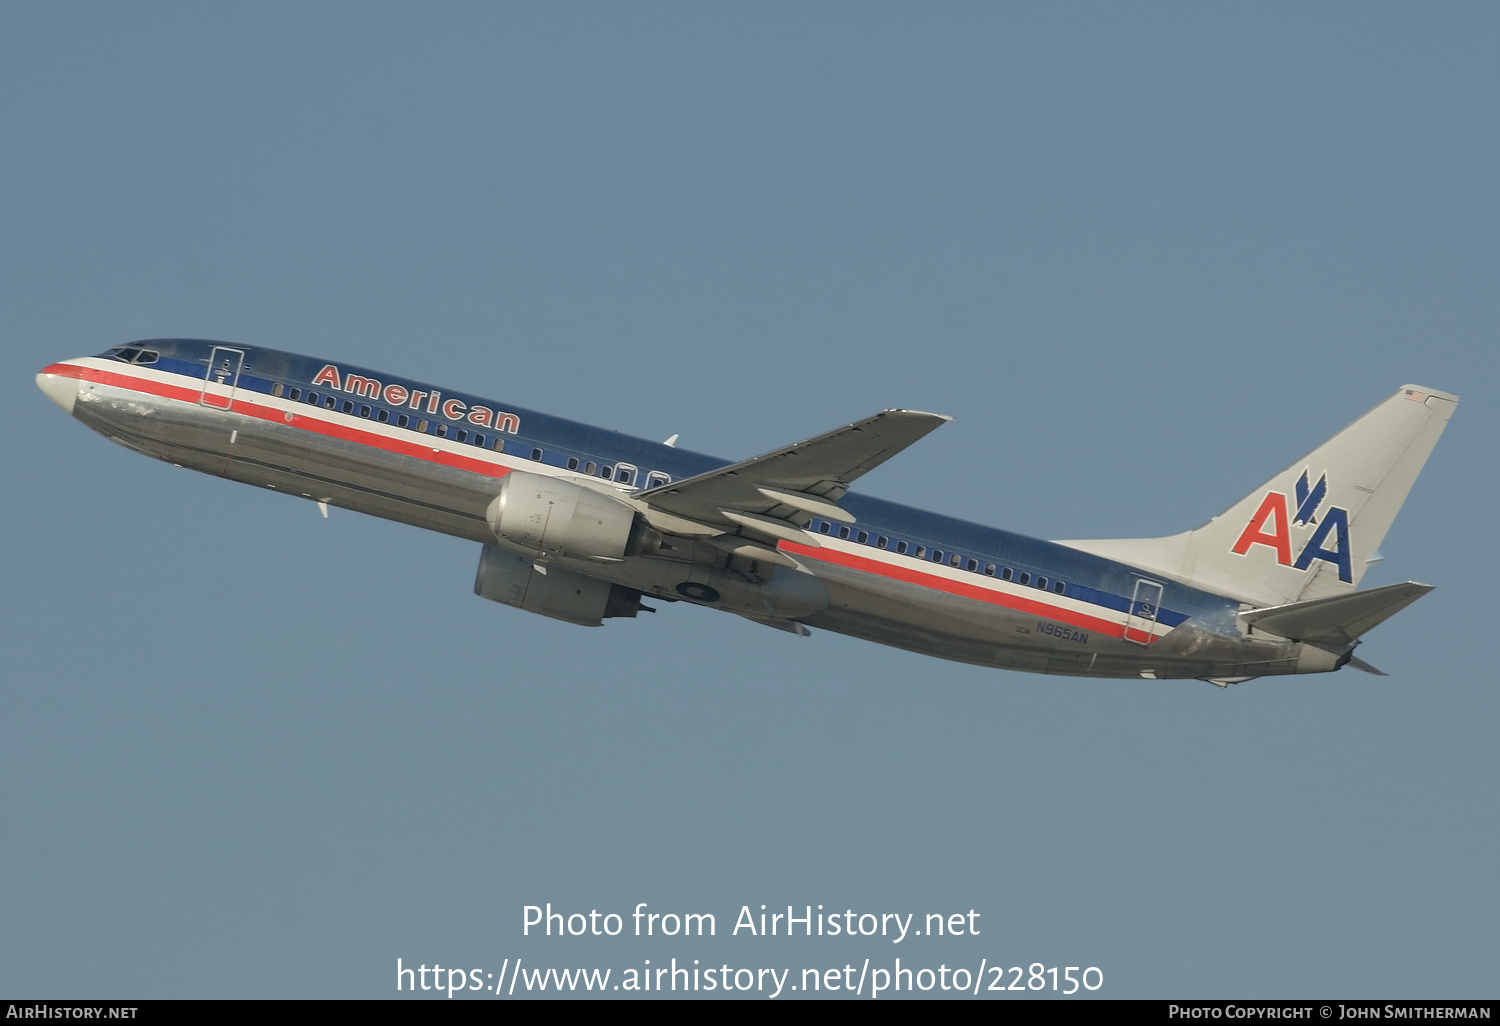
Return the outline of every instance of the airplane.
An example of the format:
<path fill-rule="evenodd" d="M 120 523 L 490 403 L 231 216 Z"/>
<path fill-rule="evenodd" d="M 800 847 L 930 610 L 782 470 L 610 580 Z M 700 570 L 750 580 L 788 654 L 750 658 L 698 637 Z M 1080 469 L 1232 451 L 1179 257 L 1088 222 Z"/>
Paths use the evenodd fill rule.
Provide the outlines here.
<path fill-rule="evenodd" d="M 1353 654 L 1364 634 L 1432 589 L 1415 581 L 1358 591 L 1360 581 L 1459 400 L 1449 393 L 1407 384 L 1315 450 L 1194 531 L 1161 538 L 1045 541 L 850 492 L 853 482 L 952 418 L 896 408 L 753 458 L 732 462 L 652 441 L 360 367 L 255 346 L 176 338 L 141 341 L 50 365 L 36 376 L 41 392 L 75 418 L 116 443 L 152 458 L 314 501 L 326 518 L 330 504 L 471 540 L 481 545 L 474 591 L 498 603 L 587 627 L 656 610 L 646 598 L 710 607 L 805 638 L 818 628 L 941 658 L 989 667 L 1085 677 L 1204 680 L 1222 687 L 1259 677 L 1353 669 L 1382 673 Z"/>

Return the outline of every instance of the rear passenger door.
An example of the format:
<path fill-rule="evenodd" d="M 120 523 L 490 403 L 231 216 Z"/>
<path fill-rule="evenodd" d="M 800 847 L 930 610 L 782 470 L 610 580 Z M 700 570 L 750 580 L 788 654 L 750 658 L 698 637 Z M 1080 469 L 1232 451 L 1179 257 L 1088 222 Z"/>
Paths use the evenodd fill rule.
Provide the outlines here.
<path fill-rule="evenodd" d="M 1154 626 L 1158 619 L 1163 587 L 1159 582 L 1138 578 L 1135 584 L 1124 632 L 1124 640 L 1147 646 L 1154 640 Z"/>

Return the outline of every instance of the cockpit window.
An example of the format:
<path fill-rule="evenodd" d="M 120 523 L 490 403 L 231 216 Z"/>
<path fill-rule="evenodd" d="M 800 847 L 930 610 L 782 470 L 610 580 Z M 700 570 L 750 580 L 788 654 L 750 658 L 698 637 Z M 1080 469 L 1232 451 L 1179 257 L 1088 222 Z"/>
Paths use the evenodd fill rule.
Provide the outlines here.
<path fill-rule="evenodd" d="M 150 364 L 156 362 L 160 353 L 134 346 L 126 346 L 109 350 L 108 355 L 123 362 L 138 364 Z"/>

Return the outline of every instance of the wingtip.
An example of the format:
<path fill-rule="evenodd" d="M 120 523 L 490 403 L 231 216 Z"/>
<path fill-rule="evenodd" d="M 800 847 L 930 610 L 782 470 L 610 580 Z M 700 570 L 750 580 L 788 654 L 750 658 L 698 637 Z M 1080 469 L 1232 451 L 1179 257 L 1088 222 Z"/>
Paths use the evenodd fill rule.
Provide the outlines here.
<path fill-rule="evenodd" d="M 898 414 L 916 417 L 935 419 L 942 422 L 951 422 L 954 418 L 950 416 L 931 412 L 914 410 L 902 408 L 892 408 L 881 411 L 886 414 Z"/>

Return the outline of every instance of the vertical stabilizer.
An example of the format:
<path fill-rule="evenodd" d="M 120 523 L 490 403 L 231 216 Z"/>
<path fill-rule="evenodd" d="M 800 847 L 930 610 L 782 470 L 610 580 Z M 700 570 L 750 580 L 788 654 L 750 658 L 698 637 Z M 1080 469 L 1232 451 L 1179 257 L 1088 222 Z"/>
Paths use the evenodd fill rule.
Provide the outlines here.
<path fill-rule="evenodd" d="M 1061 543 L 1260 605 L 1277 605 L 1353 592 L 1367 568 L 1457 404 L 1458 396 L 1408 385 L 1199 529 L 1166 538 L 1069 541 Z"/>

